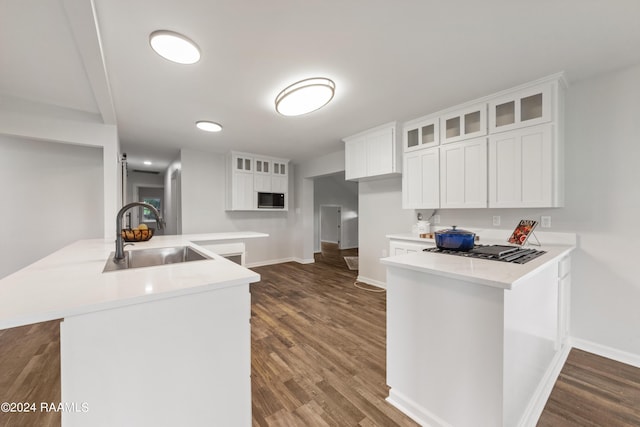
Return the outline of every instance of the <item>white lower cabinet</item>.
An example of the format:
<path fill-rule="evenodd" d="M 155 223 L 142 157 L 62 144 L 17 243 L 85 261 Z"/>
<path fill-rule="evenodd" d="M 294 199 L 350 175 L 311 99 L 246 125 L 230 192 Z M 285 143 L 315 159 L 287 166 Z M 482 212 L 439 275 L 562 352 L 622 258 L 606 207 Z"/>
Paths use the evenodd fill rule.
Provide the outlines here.
<path fill-rule="evenodd" d="M 422 251 L 427 248 L 433 247 L 436 245 L 433 243 L 420 243 L 409 241 L 390 239 L 390 245 L 389 256 L 403 255 L 411 253 L 417 253 Z"/>
<path fill-rule="evenodd" d="M 557 178 L 557 155 L 554 151 L 553 131 L 552 124 L 543 124 L 489 136 L 489 207 L 504 208 L 535 207 L 560 207 L 560 191 Z"/>
<path fill-rule="evenodd" d="M 404 154 L 403 177 L 403 208 L 408 209 L 426 209 L 430 208 L 434 209 L 440 207 L 440 182 L 439 159 L 439 148 L 434 148 L 418 150 Z"/>
<path fill-rule="evenodd" d="M 440 147 L 440 208 L 483 208 L 487 206 L 487 139 L 483 137 L 463 142 L 448 145 Z"/>

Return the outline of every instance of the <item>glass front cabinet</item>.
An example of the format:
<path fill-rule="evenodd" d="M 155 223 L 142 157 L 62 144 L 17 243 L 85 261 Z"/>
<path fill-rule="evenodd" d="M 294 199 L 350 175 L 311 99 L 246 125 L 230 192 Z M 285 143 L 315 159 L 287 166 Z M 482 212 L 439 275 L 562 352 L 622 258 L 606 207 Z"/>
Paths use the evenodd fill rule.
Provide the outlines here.
<path fill-rule="evenodd" d="M 413 151 L 419 149 L 433 147 L 439 145 L 440 141 L 439 118 L 437 117 L 430 118 L 423 118 L 407 122 L 403 127 L 405 140 L 404 149 L 405 152 Z"/>
<path fill-rule="evenodd" d="M 529 88 L 494 99 L 489 102 L 489 132 L 492 133 L 507 131 L 548 122 L 552 120 L 552 85 L 548 83 Z"/>
<path fill-rule="evenodd" d="M 453 143 L 467 139 L 483 136 L 487 134 L 487 122 L 486 117 L 487 107 L 487 103 L 481 103 L 447 113 L 440 118 L 440 140 L 441 144 Z"/>

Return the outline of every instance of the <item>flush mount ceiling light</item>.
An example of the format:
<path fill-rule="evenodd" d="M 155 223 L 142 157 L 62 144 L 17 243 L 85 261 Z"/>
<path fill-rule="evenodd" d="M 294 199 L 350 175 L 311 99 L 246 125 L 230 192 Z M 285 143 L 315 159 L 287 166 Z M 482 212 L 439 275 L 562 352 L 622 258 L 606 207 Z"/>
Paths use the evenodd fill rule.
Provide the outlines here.
<path fill-rule="evenodd" d="M 154 51 L 164 58 L 177 63 L 184 64 L 192 64 L 198 62 L 200 58 L 200 51 L 198 47 L 193 41 L 178 33 L 166 30 L 158 30 L 150 34 L 150 44 Z"/>
<path fill-rule="evenodd" d="M 148 160 L 147 160 L 143 162 L 143 164 L 148 166 L 152 165 L 152 162 Z"/>
<path fill-rule="evenodd" d="M 222 130 L 222 126 L 220 124 L 210 121 L 198 121 L 197 123 L 196 121 L 196 126 L 201 130 L 209 132 L 219 132 Z"/>
<path fill-rule="evenodd" d="M 279 93 L 275 100 L 275 107 L 277 112 L 285 116 L 293 116 L 302 115 L 319 109 L 326 105 L 333 98 L 335 91 L 335 84 L 331 79 L 318 77 L 306 79 L 290 85 Z"/>

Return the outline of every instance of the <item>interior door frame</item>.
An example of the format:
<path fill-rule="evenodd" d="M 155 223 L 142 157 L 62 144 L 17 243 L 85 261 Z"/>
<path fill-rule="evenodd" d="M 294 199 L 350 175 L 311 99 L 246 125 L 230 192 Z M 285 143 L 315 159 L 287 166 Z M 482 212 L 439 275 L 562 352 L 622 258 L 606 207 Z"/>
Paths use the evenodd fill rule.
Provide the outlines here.
<path fill-rule="evenodd" d="M 319 215 L 318 234 L 318 238 L 321 245 L 322 241 L 322 212 L 323 208 L 337 208 L 338 222 L 338 248 L 342 250 L 343 234 L 343 218 L 342 213 L 343 209 L 341 205 L 331 204 L 320 204 L 319 207 Z"/>

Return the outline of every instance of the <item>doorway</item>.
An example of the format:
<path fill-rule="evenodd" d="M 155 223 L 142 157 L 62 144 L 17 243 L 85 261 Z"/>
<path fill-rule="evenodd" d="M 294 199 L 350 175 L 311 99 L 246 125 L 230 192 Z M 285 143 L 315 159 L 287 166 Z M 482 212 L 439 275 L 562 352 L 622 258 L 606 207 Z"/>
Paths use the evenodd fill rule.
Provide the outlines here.
<path fill-rule="evenodd" d="M 337 244 L 339 249 L 341 249 L 342 233 L 341 234 L 342 226 L 342 207 L 337 205 L 320 205 L 319 220 L 319 228 L 320 242 L 331 243 Z"/>
<path fill-rule="evenodd" d="M 138 187 L 138 200 L 152 205 L 160 212 L 162 216 L 165 209 L 164 202 L 164 188 L 158 187 Z M 150 209 L 146 208 L 135 209 L 134 215 L 138 216 L 133 220 L 139 224 L 145 224 L 150 228 L 155 228 L 154 234 L 160 235 L 164 234 L 164 230 L 156 228 L 156 219 Z"/>

